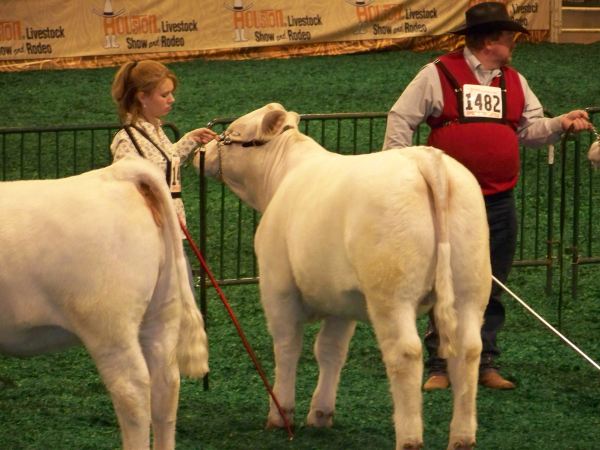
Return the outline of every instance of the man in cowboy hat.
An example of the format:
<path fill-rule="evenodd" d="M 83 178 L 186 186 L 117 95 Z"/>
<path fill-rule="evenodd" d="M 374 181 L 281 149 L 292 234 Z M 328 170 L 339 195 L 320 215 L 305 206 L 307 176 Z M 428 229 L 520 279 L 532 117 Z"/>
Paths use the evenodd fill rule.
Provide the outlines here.
<path fill-rule="evenodd" d="M 466 10 L 466 24 L 453 33 L 465 36 L 465 48 L 442 56 L 422 69 L 407 87 L 389 112 L 383 150 L 412 145 L 413 131 L 424 121 L 432 128 L 427 144 L 440 148 L 470 169 L 479 182 L 484 196 L 490 231 L 490 244 L 492 272 L 500 281 L 505 282 L 511 268 L 516 246 L 517 224 L 513 188 L 517 182 L 520 166 L 518 145 L 539 146 L 558 140 L 562 132 L 573 126 L 575 131 L 592 128 L 586 112 L 578 109 L 554 118 L 544 118 L 542 106 L 523 76 L 509 65 L 517 33 L 529 33 L 522 25 L 510 18 L 504 3 L 484 1 Z M 483 344 L 480 365 L 479 381 L 481 385 L 495 389 L 514 389 L 516 384 L 499 374 L 495 361 L 501 352 L 495 338 L 505 319 L 504 307 L 501 301 L 501 288 L 494 283 L 485 315 L 481 335 Z M 428 378 L 424 385 L 424 390 L 443 389 L 450 385 L 445 361 L 437 355 L 439 340 L 435 324 L 431 318 L 424 342 L 430 355 L 426 363 Z"/>

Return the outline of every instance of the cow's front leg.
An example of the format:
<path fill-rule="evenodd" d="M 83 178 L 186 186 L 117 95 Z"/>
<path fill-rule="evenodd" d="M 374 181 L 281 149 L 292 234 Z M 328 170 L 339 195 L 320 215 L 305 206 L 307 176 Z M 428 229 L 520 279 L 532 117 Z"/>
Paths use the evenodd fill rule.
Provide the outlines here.
<path fill-rule="evenodd" d="M 297 365 L 302 349 L 303 325 L 306 320 L 306 315 L 301 300 L 301 295 L 297 286 L 290 266 L 286 256 L 281 250 L 286 248 L 283 238 L 279 233 L 279 227 L 273 225 L 267 218 L 261 222 L 255 238 L 255 247 L 260 269 L 260 290 L 261 300 L 269 331 L 273 340 L 273 345 L 275 364 L 275 379 L 273 391 L 288 420 L 289 425 L 293 425 L 295 402 L 295 389 Z M 266 426 L 270 428 L 274 427 L 279 428 L 285 427 L 285 423 L 274 401 L 270 398 L 270 406 Z"/>
<path fill-rule="evenodd" d="M 307 425 L 318 427 L 332 427 L 336 396 L 342 367 L 345 363 L 351 338 L 355 330 L 356 322 L 342 318 L 329 316 L 324 320 L 315 342 L 314 351 L 319 368 L 319 376 L 318 383 L 312 398 L 310 410 L 307 419 Z"/>
<path fill-rule="evenodd" d="M 293 424 L 294 417 L 296 370 L 302 347 L 304 315 L 300 301 L 300 295 L 289 277 L 284 276 L 283 271 L 261 271 L 261 282 L 260 286 L 261 300 L 265 314 L 268 328 L 273 340 L 273 344 L 275 364 L 275 379 L 273 391 L 288 420 L 289 424 Z M 267 428 L 283 428 L 285 424 L 283 419 L 273 400 L 270 398 L 270 407 L 266 424 Z M 281 265 L 277 267 L 281 269 Z"/>
<path fill-rule="evenodd" d="M 290 425 L 292 425 L 294 420 L 295 394 L 295 388 L 297 364 L 301 353 L 302 347 L 303 324 L 295 318 L 289 318 L 289 321 L 283 321 L 269 325 L 273 339 L 275 363 L 275 381 L 273 391 Z M 285 424 L 277 407 L 272 399 L 270 399 L 270 407 L 267 422 L 267 428 L 283 428 Z"/>

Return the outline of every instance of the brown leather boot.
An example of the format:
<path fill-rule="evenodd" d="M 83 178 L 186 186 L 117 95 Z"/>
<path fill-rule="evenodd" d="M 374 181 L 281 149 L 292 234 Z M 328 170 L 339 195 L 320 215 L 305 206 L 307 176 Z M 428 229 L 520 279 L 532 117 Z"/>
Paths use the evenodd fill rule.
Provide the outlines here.
<path fill-rule="evenodd" d="M 449 379 L 447 374 L 443 373 L 432 373 L 426 381 L 423 386 L 423 391 L 429 391 L 441 389 L 447 389 L 450 384 Z"/>
<path fill-rule="evenodd" d="M 493 389 L 504 390 L 508 390 L 515 389 L 516 385 L 512 382 L 506 379 L 495 369 L 489 369 L 479 374 L 479 384 L 488 388 Z"/>

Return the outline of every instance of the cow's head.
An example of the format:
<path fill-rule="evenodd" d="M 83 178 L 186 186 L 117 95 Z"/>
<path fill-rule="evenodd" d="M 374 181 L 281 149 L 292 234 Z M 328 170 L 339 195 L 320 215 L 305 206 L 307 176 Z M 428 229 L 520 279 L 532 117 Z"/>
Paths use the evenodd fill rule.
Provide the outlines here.
<path fill-rule="evenodd" d="M 296 113 L 286 111 L 284 107 L 277 103 L 271 103 L 259 109 L 245 115 L 233 121 L 227 129 L 222 135 L 223 139 L 228 139 L 236 143 L 240 143 L 247 146 L 260 145 L 267 143 L 283 131 L 292 127 L 296 127 L 299 119 Z"/>
<path fill-rule="evenodd" d="M 259 210 L 260 208 L 249 193 L 247 187 L 253 177 L 259 177 L 264 176 L 265 169 L 273 165 L 273 155 L 277 149 L 275 140 L 288 130 L 297 128 L 300 116 L 296 113 L 287 111 L 283 106 L 277 103 L 270 103 L 263 107 L 236 119 L 229 126 L 220 136 L 218 140 L 213 140 L 205 146 L 205 175 L 213 176 L 227 184 L 240 198 Z M 199 159 L 197 156 L 194 160 L 194 166 L 198 169 Z"/>

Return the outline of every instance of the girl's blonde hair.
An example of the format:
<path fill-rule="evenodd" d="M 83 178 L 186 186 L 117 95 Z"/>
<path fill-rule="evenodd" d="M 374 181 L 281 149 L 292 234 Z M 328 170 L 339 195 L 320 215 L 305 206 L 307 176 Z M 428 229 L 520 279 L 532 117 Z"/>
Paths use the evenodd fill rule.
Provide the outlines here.
<path fill-rule="evenodd" d="M 142 114 L 142 106 L 136 95 L 139 91 L 149 94 L 165 79 L 170 79 L 173 83 L 175 89 L 177 85 L 177 79 L 174 73 L 161 63 L 156 61 L 148 60 L 143 60 L 138 62 L 129 62 L 122 65 L 115 75 L 112 85 L 111 94 L 113 99 L 117 105 L 119 118 L 122 123 L 136 123 Z"/>

